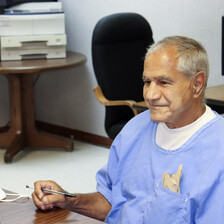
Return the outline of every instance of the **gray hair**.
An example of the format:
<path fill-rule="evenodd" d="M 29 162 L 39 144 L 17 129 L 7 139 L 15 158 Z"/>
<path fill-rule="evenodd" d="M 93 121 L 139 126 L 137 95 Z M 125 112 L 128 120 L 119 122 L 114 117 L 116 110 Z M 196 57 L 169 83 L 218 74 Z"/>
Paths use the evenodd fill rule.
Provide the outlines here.
<path fill-rule="evenodd" d="M 206 88 L 209 75 L 209 62 L 207 53 L 205 49 L 200 43 L 193 39 L 187 37 L 179 36 L 171 36 L 163 39 L 149 47 L 148 51 L 147 49 L 146 57 L 155 51 L 165 47 L 171 46 L 175 46 L 178 52 L 177 56 L 178 58 L 177 70 L 183 73 L 186 77 L 190 79 L 196 74 L 201 71 L 204 73 L 206 77 L 206 81 L 204 89 Z"/>

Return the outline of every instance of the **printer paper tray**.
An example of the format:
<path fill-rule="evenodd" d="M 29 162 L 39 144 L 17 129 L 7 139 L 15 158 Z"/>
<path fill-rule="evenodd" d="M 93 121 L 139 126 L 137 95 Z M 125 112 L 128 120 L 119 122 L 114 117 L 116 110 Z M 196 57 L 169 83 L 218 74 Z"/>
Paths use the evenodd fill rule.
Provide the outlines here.
<path fill-rule="evenodd" d="M 48 59 L 59 58 L 65 58 L 66 56 L 66 48 L 64 47 L 58 47 L 56 48 L 52 48 L 34 49 L 25 49 L 7 50 L 2 50 L 1 53 L 1 61 L 11 61 L 15 60 L 34 59 L 40 59 L 44 58 Z"/>
<path fill-rule="evenodd" d="M 20 47 L 27 48 L 37 48 L 51 46 L 59 46 L 66 45 L 66 34 L 62 34 L 58 35 L 43 35 L 23 36 L 8 36 L 0 37 L 1 43 L 1 49 L 6 48 L 7 48 L 8 51 L 8 48 L 22 48 Z"/>

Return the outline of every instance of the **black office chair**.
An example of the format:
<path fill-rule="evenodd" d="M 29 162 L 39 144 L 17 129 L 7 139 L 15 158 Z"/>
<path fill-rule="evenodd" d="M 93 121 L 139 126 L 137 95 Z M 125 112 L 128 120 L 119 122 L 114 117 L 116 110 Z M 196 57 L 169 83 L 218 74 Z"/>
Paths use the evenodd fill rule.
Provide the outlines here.
<path fill-rule="evenodd" d="M 106 132 L 111 139 L 114 139 L 126 123 L 139 112 L 133 108 L 133 104 L 137 101 L 143 101 L 143 94 L 142 96 L 143 85 L 142 78 L 144 58 L 147 47 L 153 43 L 152 31 L 149 24 L 141 15 L 134 13 L 119 13 L 107 16 L 99 20 L 94 29 L 92 39 L 92 54 L 93 66 L 98 85 L 94 90 L 96 97 L 99 101 L 101 103 L 106 106 L 105 127 Z"/>

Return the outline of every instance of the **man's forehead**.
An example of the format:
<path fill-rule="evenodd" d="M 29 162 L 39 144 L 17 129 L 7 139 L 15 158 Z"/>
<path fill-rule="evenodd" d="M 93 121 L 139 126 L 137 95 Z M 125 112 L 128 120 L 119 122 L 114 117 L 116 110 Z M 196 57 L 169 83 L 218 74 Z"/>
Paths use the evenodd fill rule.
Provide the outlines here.
<path fill-rule="evenodd" d="M 168 70 L 169 71 L 172 70 L 177 70 L 178 61 L 177 56 L 177 50 L 172 47 L 162 48 L 155 51 L 154 51 L 148 55 L 147 56 L 144 63 L 144 72 L 148 73 L 149 72 L 154 72 L 152 73 L 159 71 L 159 70 L 166 74 Z"/>

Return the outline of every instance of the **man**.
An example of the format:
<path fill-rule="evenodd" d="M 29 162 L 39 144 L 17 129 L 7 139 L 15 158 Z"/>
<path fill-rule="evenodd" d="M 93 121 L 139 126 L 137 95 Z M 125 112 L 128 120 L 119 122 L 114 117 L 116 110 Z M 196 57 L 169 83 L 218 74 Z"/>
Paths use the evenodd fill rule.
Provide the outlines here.
<path fill-rule="evenodd" d="M 143 95 L 149 110 L 142 113 L 131 120 L 116 137 L 111 148 L 108 164 L 97 173 L 97 193 L 77 195 L 77 198 L 69 198 L 58 195 L 45 195 L 41 189 L 45 188 L 59 190 L 64 190 L 53 181 L 39 181 L 35 183 L 35 190 L 33 194 L 34 202 L 38 208 L 45 210 L 57 206 L 67 209 L 114 224 L 121 223 L 139 223 L 166 224 L 176 223 L 180 224 L 187 223 L 224 223 L 224 122 L 223 118 L 204 104 L 204 94 L 209 72 L 208 58 L 205 50 L 199 43 L 192 39 L 178 36 L 168 37 L 153 45 L 147 52 L 144 64 L 143 80 L 144 84 Z"/>

